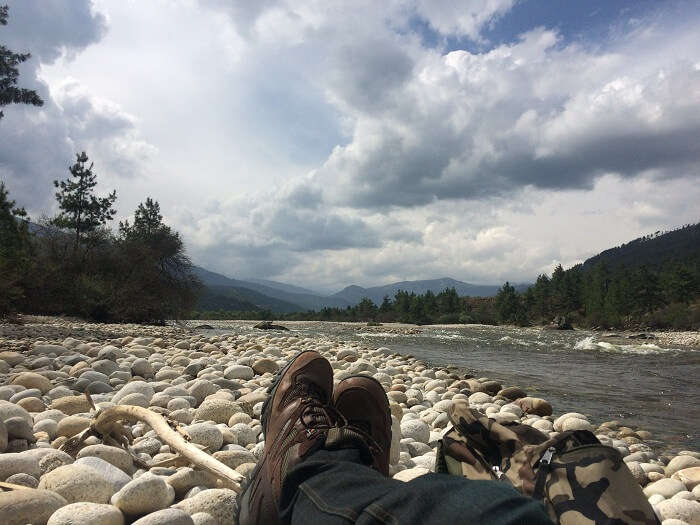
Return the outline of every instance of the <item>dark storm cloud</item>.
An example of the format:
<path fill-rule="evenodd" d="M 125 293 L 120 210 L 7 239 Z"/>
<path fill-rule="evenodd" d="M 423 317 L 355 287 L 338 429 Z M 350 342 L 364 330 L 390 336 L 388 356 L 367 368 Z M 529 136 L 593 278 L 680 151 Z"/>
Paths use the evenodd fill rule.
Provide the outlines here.
<path fill-rule="evenodd" d="M 34 57 L 46 64 L 51 63 L 65 53 L 74 53 L 100 40 L 107 30 L 106 18 L 101 14 L 93 11 L 92 0 L 5 0 L 9 7 L 9 24 L 0 30 L 1 40 L 12 49 L 23 52 L 30 51 Z"/>

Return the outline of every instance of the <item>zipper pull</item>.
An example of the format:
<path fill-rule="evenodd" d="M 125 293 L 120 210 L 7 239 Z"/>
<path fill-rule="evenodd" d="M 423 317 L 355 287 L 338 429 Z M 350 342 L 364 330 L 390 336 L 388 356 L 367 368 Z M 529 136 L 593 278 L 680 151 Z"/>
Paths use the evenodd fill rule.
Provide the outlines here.
<path fill-rule="evenodd" d="M 553 447 L 549 447 L 545 452 L 542 457 L 540 461 L 540 466 L 545 465 L 549 465 L 551 462 L 553 455 L 556 451 L 557 450 Z"/>
<path fill-rule="evenodd" d="M 533 492 L 533 498 L 537 500 L 542 500 L 544 497 L 546 481 L 553 455 L 556 451 L 555 447 L 549 447 L 541 457 L 539 465 L 535 478 L 535 486 Z"/>

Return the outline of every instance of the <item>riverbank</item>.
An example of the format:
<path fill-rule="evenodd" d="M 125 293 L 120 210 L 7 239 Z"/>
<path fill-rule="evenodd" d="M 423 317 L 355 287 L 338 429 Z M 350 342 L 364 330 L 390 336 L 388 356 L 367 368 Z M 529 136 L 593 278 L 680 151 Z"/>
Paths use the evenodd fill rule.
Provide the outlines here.
<path fill-rule="evenodd" d="M 55 512 L 57 525 L 61 516 L 103 512 L 126 521 L 164 511 L 200 524 L 209 514 L 214 523 L 228 523 L 235 504 L 232 490 L 217 487 L 216 481 L 186 467 L 162 466 L 175 456 L 169 446 L 143 423 L 130 425 L 138 461 L 122 450 L 100 444 L 95 436 L 87 439 L 77 458 L 57 449 L 68 439 L 87 428 L 94 414 L 82 393 L 88 391 L 99 410 L 118 404 L 148 407 L 178 423 L 194 442 L 207 447 L 209 453 L 243 475 L 250 474 L 262 452 L 260 411 L 275 372 L 300 350 L 315 349 L 327 357 L 333 366 L 336 380 L 358 373 L 370 374 L 382 383 L 391 401 L 392 421 L 391 475 L 404 481 L 434 470 L 436 444 L 449 423 L 446 411 L 453 399 L 463 399 L 500 423 L 522 422 L 549 434 L 580 427 L 594 431 L 601 441 L 615 447 L 624 455 L 627 464 L 654 504 L 674 496 L 694 501 L 700 497 L 700 455 L 697 451 L 675 450 L 648 431 L 620 421 L 599 421 L 582 411 L 567 412 L 515 384 L 504 384 L 486 377 L 465 377 L 461 370 L 447 366 L 429 366 L 420 360 L 363 342 L 277 331 L 254 331 L 249 323 L 237 321 L 228 333 L 211 334 L 182 327 L 156 327 L 132 325 L 100 325 L 50 318 L 26 318 L 24 326 L 0 325 L 0 416 L 10 437 L 0 458 L 0 480 L 53 492 L 32 493 L 32 505 L 22 506 L 23 490 L 0 494 L 0 523 L 12 523 L 20 507 L 43 516 L 21 516 L 22 522 L 40 523 Z M 409 332 L 426 327 L 384 325 L 362 329 Z M 345 323 L 338 326 L 354 332 L 358 325 Z M 68 506 L 81 500 L 93 505 Z M 143 476 L 147 469 L 155 476 Z"/>

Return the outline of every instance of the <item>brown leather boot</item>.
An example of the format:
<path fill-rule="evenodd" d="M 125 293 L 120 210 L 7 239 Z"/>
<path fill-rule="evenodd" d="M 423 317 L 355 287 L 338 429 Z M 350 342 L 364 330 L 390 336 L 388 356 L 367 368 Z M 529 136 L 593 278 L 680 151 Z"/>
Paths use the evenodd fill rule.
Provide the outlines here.
<path fill-rule="evenodd" d="M 357 429 L 370 438 L 364 441 L 368 445 L 372 458 L 372 468 L 384 475 L 389 476 L 389 459 L 391 440 L 391 417 L 388 400 L 384 389 L 379 382 L 370 377 L 360 375 L 347 378 L 343 380 L 336 386 L 333 398 L 333 403 L 336 409 L 347 421 L 349 428 Z"/>
<path fill-rule="evenodd" d="M 333 386 L 333 371 L 328 361 L 315 351 L 304 351 L 292 360 L 278 375 L 270 390 L 270 394 L 263 407 L 261 418 L 265 439 L 265 445 L 262 457 L 247 486 L 241 493 L 238 499 L 239 514 L 238 521 L 239 525 L 270 524 L 279 523 L 278 505 L 284 476 L 291 468 L 302 461 L 310 454 L 324 445 L 329 429 L 336 424 L 338 417 L 331 405 Z"/>

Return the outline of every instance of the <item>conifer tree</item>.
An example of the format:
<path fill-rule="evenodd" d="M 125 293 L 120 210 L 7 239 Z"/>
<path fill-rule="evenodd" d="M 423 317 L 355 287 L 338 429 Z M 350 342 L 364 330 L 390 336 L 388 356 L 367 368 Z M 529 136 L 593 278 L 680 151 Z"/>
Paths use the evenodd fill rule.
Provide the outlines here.
<path fill-rule="evenodd" d="M 43 101 L 34 90 L 15 87 L 19 76 L 19 71 L 17 66 L 32 57 L 30 53 L 16 53 L 0 43 L 0 107 L 15 103 L 29 104 L 37 106 L 43 105 Z M 0 6 L 0 26 L 7 26 L 8 16 L 8 5 Z M 3 116 L 3 113 L 0 109 L 0 120 Z"/>
<path fill-rule="evenodd" d="M 60 190 L 55 194 L 61 213 L 53 219 L 52 224 L 57 227 L 72 230 L 75 234 L 75 246 L 79 245 L 85 235 L 95 231 L 113 218 L 116 212 L 112 207 L 116 199 L 116 191 L 112 191 L 107 197 L 96 197 L 93 190 L 97 184 L 97 177 L 93 170 L 93 162 L 87 166 L 88 156 L 84 151 L 76 155 L 76 163 L 69 168 L 71 177 L 62 181 L 54 181 L 54 186 Z"/>

